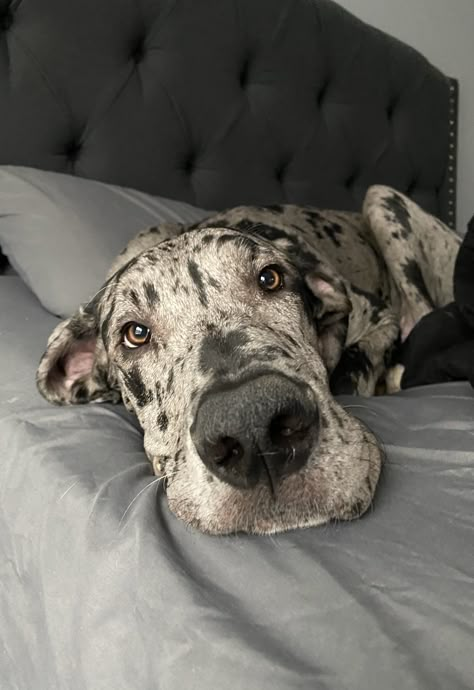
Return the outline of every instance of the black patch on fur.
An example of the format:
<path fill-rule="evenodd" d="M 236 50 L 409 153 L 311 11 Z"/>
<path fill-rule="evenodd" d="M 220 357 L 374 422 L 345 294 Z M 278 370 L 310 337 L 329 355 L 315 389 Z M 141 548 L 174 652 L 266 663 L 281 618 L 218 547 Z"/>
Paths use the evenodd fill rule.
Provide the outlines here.
<path fill-rule="evenodd" d="M 174 377 L 174 371 L 175 370 L 171 369 L 168 376 L 166 387 L 166 391 L 168 394 L 172 391 L 173 387 Z"/>
<path fill-rule="evenodd" d="M 167 430 L 169 422 L 168 417 L 164 411 L 161 411 L 157 418 L 157 423 L 160 430 L 160 431 L 164 432 Z"/>
<path fill-rule="evenodd" d="M 197 289 L 198 293 L 199 300 L 202 305 L 206 307 L 208 306 L 208 301 L 205 287 L 205 283 L 203 279 L 202 274 L 196 262 L 192 259 L 188 259 L 188 270 L 191 278 Z"/>
<path fill-rule="evenodd" d="M 332 373 L 330 380 L 330 387 L 333 395 L 352 394 L 356 393 L 356 388 L 357 380 L 361 377 L 367 379 L 372 371 L 372 366 L 368 357 L 364 351 L 360 349 L 359 345 L 355 344 L 343 351 L 339 362 Z"/>
<path fill-rule="evenodd" d="M 143 407 L 153 400 L 153 391 L 147 390 L 143 382 L 138 366 L 135 365 L 131 367 L 129 371 L 123 371 L 124 381 L 131 395 L 139 407 Z"/>
<path fill-rule="evenodd" d="M 214 234 L 209 233 L 207 234 L 206 234 L 201 237 L 201 241 L 204 246 L 206 246 L 210 244 L 216 239 Z"/>
<path fill-rule="evenodd" d="M 314 210 L 308 209 L 304 209 L 303 214 L 307 222 L 314 228 L 318 227 L 324 219 L 323 218 L 320 212 Z"/>
<path fill-rule="evenodd" d="M 130 289 L 129 294 L 130 295 L 128 295 L 130 299 L 137 308 L 140 308 L 141 304 L 140 305 L 140 300 L 138 294 L 135 289 Z"/>
<path fill-rule="evenodd" d="M 278 214 L 282 214 L 285 210 L 283 205 L 278 204 L 273 204 L 269 205 L 266 205 L 264 208 Z"/>
<path fill-rule="evenodd" d="M 329 223 L 322 226 L 326 234 L 337 247 L 341 247 L 341 242 L 339 241 L 338 236 L 342 235 L 343 231 L 340 224 L 336 223 Z"/>
<path fill-rule="evenodd" d="M 154 285 L 150 282 L 146 282 L 144 285 L 144 289 L 147 302 L 150 308 L 153 308 L 159 300 L 159 296 L 157 291 Z"/>
<path fill-rule="evenodd" d="M 214 330 L 211 334 L 205 336 L 201 342 L 199 360 L 199 364 L 201 372 L 206 373 L 214 371 L 219 368 L 223 361 L 229 361 L 241 354 L 241 350 L 249 341 L 248 337 L 243 331 L 234 330 L 224 334 Z"/>
<path fill-rule="evenodd" d="M 267 239 L 273 241 L 280 239 L 288 239 L 288 234 L 286 231 L 276 227 L 265 224 L 258 223 L 260 224 L 256 225 L 252 233 Z"/>
<path fill-rule="evenodd" d="M 383 207 L 392 214 L 392 218 L 388 220 L 397 221 L 401 226 L 400 232 L 405 240 L 410 236 L 410 215 L 403 199 L 400 195 L 394 193 L 389 196 L 385 197 L 382 202 Z"/>
<path fill-rule="evenodd" d="M 244 232 L 252 232 L 255 228 L 260 227 L 260 223 L 256 223 L 256 222 L 249 219 L 243 219 L 233 224 L 232 223 L 232 227 Z"/>
<path fill-rule="evenodd" d="M 408 282 L 415 286 L 418 291 L 423 297 L 430 307 L 434 308 L 433 302 L 430 296 L 425 283 L 418 263 L 414 259 L 409 259 L 402 267 L 405 276 Z"/>
<path fill-rule="evenodd" d="M 162 392 L 161 385 L 158 383 L 156 383 L 156 399 L 159 406 L 161 406 L 162 402 Z"/>

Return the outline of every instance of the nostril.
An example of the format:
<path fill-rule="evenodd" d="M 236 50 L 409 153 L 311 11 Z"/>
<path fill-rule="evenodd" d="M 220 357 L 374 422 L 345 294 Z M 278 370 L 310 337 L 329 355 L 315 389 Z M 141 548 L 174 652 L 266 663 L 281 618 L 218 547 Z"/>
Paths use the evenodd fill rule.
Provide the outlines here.
<path fill-rule="evenodd" d="M 231 437 L 223 437 L 214 443 L 210 452 L 210 460 L 216 464 L 221 466 L 241 460 L 244 454 L 244 450 L 241 444 L 235 439 Z"/>

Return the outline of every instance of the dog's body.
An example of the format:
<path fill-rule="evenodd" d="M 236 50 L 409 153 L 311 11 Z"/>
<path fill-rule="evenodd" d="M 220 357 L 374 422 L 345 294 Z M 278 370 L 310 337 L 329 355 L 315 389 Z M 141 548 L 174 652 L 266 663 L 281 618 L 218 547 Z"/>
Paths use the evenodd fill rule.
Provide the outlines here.
<path fill-rule="evenodd" d="M 137 415 L 145 433 L 145 448 L 157 474 L 167 475 L 169 506 L 189 524 L 217 534 L 237 531 L 268 532 L 323 523 L 332 518 L 349 519 L 365 512 L 372 498 L 380 471 L 381 451 L 372 434 L 340 407 L 330 394 L 328 374 L 332 391 L 372 395 L 400 332 L 404 338 L 422 315 L 452 300 L 452 276 L 459 240 L 453 232 L 401 195 L 386 187 L 371 187 L 361 215 L 290 206 L 242 207 L 212 217 L 192 227 L 164 225 L 139 234 L 116 260 L 106 284 L 93 301 L 54 331 L 37 375 L 40 391 L 54 403 L 123 400 Z"/>

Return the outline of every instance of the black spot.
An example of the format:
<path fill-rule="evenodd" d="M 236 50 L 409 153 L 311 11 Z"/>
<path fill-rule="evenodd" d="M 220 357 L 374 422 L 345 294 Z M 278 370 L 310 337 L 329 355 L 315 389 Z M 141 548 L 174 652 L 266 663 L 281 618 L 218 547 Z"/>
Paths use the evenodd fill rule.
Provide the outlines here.
<path fill-rule="evenodd" d="M 434 305 L 425 283 L 419 266 L 415 260 L 409 258 L 402 267 L 405 276 L 408 282 L 414 286 L 426 301 L 430 307 L 434 308 Z"/>
<path fill-rule="evenodd" d="M 157 419 L 157 423 L 160 430 L 160 431 L 164 432 L 167 430 L 169 422 L 168 418 L 165 412 L 163 411 L 158 415 Z"/>
<path fill-rule="evenodd" d="M 172 368 L 169 373 L 167 381 L 166 388 L 167 393 L 171 392 L 173 388 L 174 376 L 174 371 Z"/>
<path fill-rule="evenodd" d="M 210 233 L 206 234 L 201 237 L 201 241 L 204 246 L 206 246 L 213 242 L 216 239 L 214 235 Z"/>
<path fill-rule="evenodd" d="M 274 241 L 280 239 L 288 239 L 288 234 L 285 230 L 272 226 L 265 224 L 259 224 L 255 226 L 254 233 L 255 234 L 269 240 Z"/>
<path fill-rule="evenodd" d="M 243 331 L 233 330 L 225 334 L 218 331 L 204 337 L 201 344 L 199 363 L 200 369 L 204 374 L 219 368 L 223 361 L 229 361 L 241 354 L 241 350 L 249 341 L 248 337 Z"/>
<path fill-rule="evenodd" d="M 326 234 L 337 247 L 341 247 L 341 243 L 337 237 L 344 233 L 340 224 L 336 223 L 332 223 L 323 225 L 323 229 Z"/>
<path fill-rule="evenodd" d="M 222 234 L 217 238 L 216 243 L 219 246 L 234 242 L 234 243 L 240 240 L 242 238 L 238 235 L 232 234 Z"/>
<path fill-rule="evenodd" d="M 139 407 L 143 407 L 153 400 L 153 395 L 152 391 L 146 389 L 141 376 L 138 366 L 134 366 L 127 372 L 123 371 L 124 381 L 131 395 L 134 399 Z"/>
<path fill-rule="evenodd" d="M 260 224 L 253 221 L 249 219 L 243 219 L 233 224 L 232 223 L 232 227 L 244 232 L 252 232 L 255 228 L 260 226 Z"/>
<path fill-rule="evenodd" d="M 140 308 L 141 306 L 139 297 L 136 291 L 137 290 L 131 289 L 129 292 L 128 296 L 135 306 L 135 307 Z"/>
<path fill-rule="evenodd" d="M 406 239 L 410 236 L 411 229 L 410 222 L 410 214 L 402 197 L 398 193 L 394 193 L 389 196 L 384 198 L 382 204 L 383 208 L 384 208 L 391 213 L 392 217 L 387 219 L 393 222 L 398 222 L 401 226 L 401 233 L 403 238 Z"/>
<path fill-rule="evenodd" d="M 320 212 L 310 209 L 304 209 L 303 214 L 307 222 L 315 228 L 320 226 L 324 219 L 323 218 Z"/>
<path fill-rule="evenodd" d="M 146 282 L 144 285 L 144 289 L 147 302 L 151 309 L 153 308 L 159 300 L 159 296 L 157 291 L 154 285 L 150 282 Z"/>
<path fill-rule="evenodd" d="M 158 405 L 161 405 L 162 403 L 162 392 L 161 385 L 158 383 L 156 383 L 156 398 Z"/>
<path fill-rule="evenodd" d="M 333 372 L 330 378 L 330 386 L 331 390 L 334 395 L 349 394 L 353 394 L 357 392 L 357 383 L 359 378 L 363 377 L 367 380 L 370 374 L 373 370 L 371 363 L 366 353 L 362 351 L 359 345 L 355 344 L 344 350 L 339 362 Z"/>
<path fill-rule="evenodd" d="M 146 231 L 148 235 L 149 234 L 155 234 L 160 232 L 159 228 L 155 226 L 156 227 L 151 227 Z"/>
<path fill-rule="evenodd" d="M 205 288 L 205 284 L 200 270 L 197 264 L 193 259 L 188 259 L 188 269 L 190 276 L 196 287 L 198 292 L 199 300 L 202 305 L 206 307 L 208 306 L 208 301 L 206 292 Z"/>

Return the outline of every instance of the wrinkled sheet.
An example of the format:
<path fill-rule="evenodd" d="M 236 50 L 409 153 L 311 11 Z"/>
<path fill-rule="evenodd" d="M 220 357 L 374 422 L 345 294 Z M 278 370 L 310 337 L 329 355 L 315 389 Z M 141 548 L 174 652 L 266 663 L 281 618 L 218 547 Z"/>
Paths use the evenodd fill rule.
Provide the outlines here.
<path fill-rule="evenodd" d="M 412 390 L 390 398 L 343 399 L 355 414 L 366 421 L 385 443 L 387 457 L 373 510 L 361 520 L 266 537 L 209 537 L 190 530 L 170 514 L 159 482 L 155 482 L 142 450 L 142 437 L 135 420 L 120 406 L 50 407 L 34 390 L 34 371 L 47 337 L 55 323 L 17 277 L 0 277 L 0 688 L 4 690 L 193 690 L 279 690 L 315 688 L 323 690 L 457 690 L 474 688 L 474 394 L 468 384 L 446 384 Z"/>

